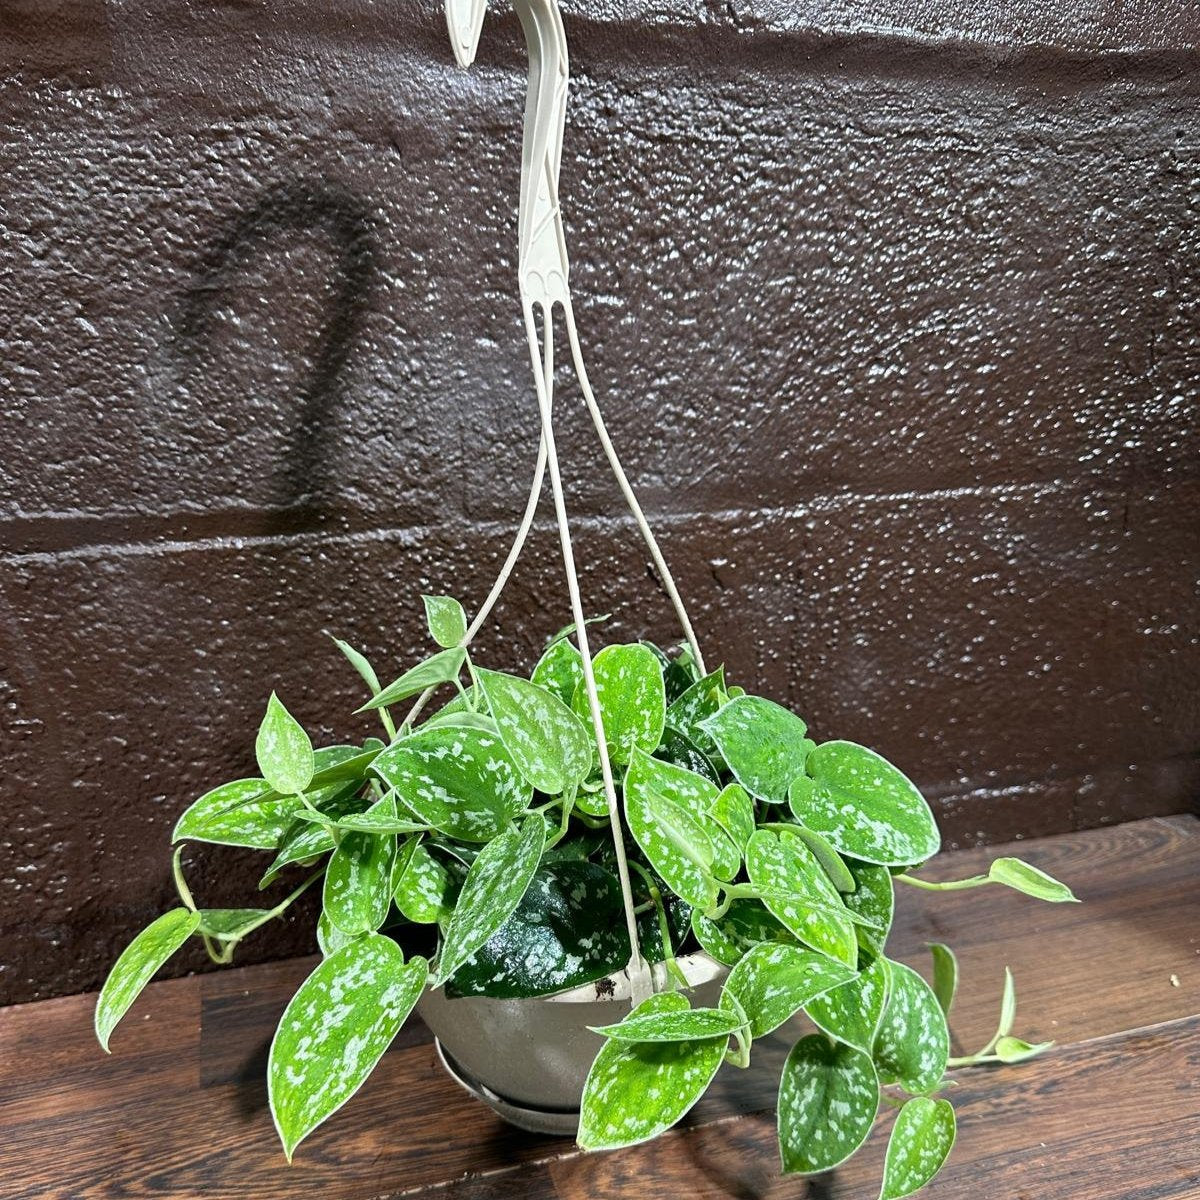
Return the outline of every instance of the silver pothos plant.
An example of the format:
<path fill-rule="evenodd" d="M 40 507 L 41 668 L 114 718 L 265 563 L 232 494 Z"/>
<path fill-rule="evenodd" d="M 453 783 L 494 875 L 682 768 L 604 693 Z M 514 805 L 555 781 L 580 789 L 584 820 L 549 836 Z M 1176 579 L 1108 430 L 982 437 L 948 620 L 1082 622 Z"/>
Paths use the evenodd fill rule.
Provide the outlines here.
<path fill-rule="evenodd" d="M 1020 859 L 998 858 L 985 875 L 948 883 L 927 881 L 920 869 L 939 849 L 939 833 L 927 804 L 903 773 L 871 750 L 848 741 L 815 742 L 799 715 L 727 683 L 722 669 L 703 674 L 686 648 L 668 656 L 649 643 L 606 645 L 592 662 L 610 768 L 618 780 L 638 954 L 668 967 L 668 986 L 598 1032 L 605 1038 L 586 1083 L 578 1140 L 586 1150 L 611 1150 L 651 1139 L 679 1122 L 725 1065 L 748 1068 L 755 1044 L 804 1013 L 813 1030 L 791 1046 L 779 1085 L 778 1140 L 784 1172 L 826 1172 L 857 1151 L 887 1107 L 900 1107 L 890 1134 L 881 1197 L 896 1200 L 921 1188 L 943 1164 L 956 1135 L 946 1070 L 975 1063 L 1014 1063 L 1044 1051 L 1012 1035 L 1016 996 L 1008 973 L 996 1035 L 970 1058 L 951 1059 L 947 1023 L 958 970 L 948 947 L 932 946 L 932 985 L 886 952 L 896 884 L 944 891 L 999 883 L 1051 903 L 1074 900 L 1067 887 Z M 605 792 L 575 629 L 553 640 L 528 677 L 481 668 L 467 653 L 464 610 L 449 597 L 425 597 L 429 630 L 442 648 L 384 688 L 364 656 L 339 642 L 371 692 L 364 710 L 379 713 L 385 738 L 315 749 L 304 730 L 272 695 L 256 741 L 259 776 L 225 783 L 194 801 L 175 825 L 174 872 L 181 904 L 140 933 L 115 964 L 96 1006 L 96 1032 L 103 1046 L 146 982 L 188 938 L 200 938 L 216 962 L 229 962 L 238 944 L 319 884 L 323 900 L 315 936 L 324 957 L 287 1006 L 270 1049 L 269 1104 L 286 1154 L 350 1098 L 368 1076 L 427 986 L 463 996 L 536 997 L 604 978 L 628 965 L 631 950 Z M 282 902 L 269 908 L 209 909 L 197 904 L 182 874 L 181 849 L 190 840 L 251 848 L 272 854 L 261 886 L 299 870 L 305 876 Z M 731 968 L 716 1007 L 691 1007 L 675 957 L 698 947 Z M 439 687 L 455 689 L 449 701 L 423 719 L 421 708 L 398 720 L 391 708 Z M 431 934 L 429 956 L 405 954 L 402 944 L 417 925 Z"/>

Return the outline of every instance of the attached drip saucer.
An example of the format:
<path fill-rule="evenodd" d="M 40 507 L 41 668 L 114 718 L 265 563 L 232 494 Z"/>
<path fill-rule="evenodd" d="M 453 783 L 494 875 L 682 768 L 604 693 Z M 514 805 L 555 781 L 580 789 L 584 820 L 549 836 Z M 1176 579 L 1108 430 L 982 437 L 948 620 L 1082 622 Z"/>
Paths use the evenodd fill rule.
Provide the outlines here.
<path fill-rule="evenodd" d="M 445 1049 L 436 1037 L 434 1044 L 439 1061 L 449 1076 L 468 1093 L 488 1106 L 508 1123 L 526 1132 L 574 1138 L 577 1134 L 580 1115 L 578 1110 L 560 1110 L 536 1108 L 510 1101 L 496 1094 L 469 1074 Z"/>

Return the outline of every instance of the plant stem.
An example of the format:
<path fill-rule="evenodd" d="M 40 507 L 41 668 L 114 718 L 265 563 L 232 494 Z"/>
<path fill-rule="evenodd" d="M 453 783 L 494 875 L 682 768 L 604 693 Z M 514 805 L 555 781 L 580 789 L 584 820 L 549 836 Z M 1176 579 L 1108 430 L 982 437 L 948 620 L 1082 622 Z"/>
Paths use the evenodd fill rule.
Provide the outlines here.
<path fill-rule="evenodd" d="M 976 888 L 994 882 L 986 875 L 980 875 L 957 881 L 937 882 L 930 881 L 906 874 L 901 874 L 892 877 L 897 881 L 926 890 L 935 891 L 952 891 Z"/>
<path fill-rule="evenodd" d="M 172 862 L 172 871 L 175 884 L 179 896 L 186 908 L 193 912 L 198 910 L 182 872 L 181 859 L 183 848 L 181 844 L 175 851 Z"/>

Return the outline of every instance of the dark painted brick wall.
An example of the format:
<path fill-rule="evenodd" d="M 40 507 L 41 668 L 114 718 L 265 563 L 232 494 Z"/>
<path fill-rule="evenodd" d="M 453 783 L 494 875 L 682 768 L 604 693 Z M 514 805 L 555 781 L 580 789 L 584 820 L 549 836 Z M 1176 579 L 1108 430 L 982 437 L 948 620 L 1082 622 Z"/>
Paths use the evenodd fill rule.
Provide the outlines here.
<path fill-rule="evenodd" d="M 1186 809 L 1197 789 L 1200 331 L 1200 12 L 1192 0 L 1076 5 L 1040 0 L 574 1 L 567 12 L 577 78 L 563 173 L 579 303 L 594 379 L 715 660 L 806 714 L 818 733 L 876 744 L 928 789 L 951 843 L 1007 838 Z M 504 549 L 532 467 L 535 417 L 512 280 L 524 56 L 511 12 L 492 16 L 477 70 L 453 69 L 438 3 L 23 0 L 0 8 L 0 656 L 4 747 L 0 999 L 17 1001 L 94 986 L 121 943 L 168 902 L 167 835 L 175 816 L 200 790 L 249 768 L 253 730 L 271 686 L 322 735 L 367 733 L 350 709 L 357 681 L 334 660 L 325 632 L 349 636 L 393 672 L 421 648 L 417 592 L 447 589 L 477 604 Z M 591 609 L 615 609 L 614 634 L 671 637 L 671 624 L 585 430 L 573 392 L 563 392 L 561 421 Z M 546 633 L 567 619 L 548 512 L 485 650 L 526 665 Z M 251 894 L 251 856 L 214 852 L 191 859 L 200 889 L 216 904 Z M 303 920 L 247 946 L 248 958 L 310 949 Z"/>

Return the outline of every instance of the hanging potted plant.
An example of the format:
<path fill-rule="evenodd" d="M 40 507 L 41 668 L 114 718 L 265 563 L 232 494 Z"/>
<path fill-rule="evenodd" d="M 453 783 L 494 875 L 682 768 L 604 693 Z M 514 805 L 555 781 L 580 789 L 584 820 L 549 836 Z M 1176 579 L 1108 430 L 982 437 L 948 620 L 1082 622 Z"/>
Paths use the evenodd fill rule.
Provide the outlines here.
<path fill-rule="evenodd" d="M 434 1032 L 447 1070 L 506 1118 L 527 1128 L 574 1133 L 584 1149 L 614 1149 L 651 1139 L 679 1122 L 725 1065 L 748 1067 L 755 1043 L 804 1013 L 812 1031 L 794 1042 L 780 1077 L 778 1133 L 784 1172 L 822 1173 L 848 1158 L 868 1137 L 883 1102 L 900 1108 L 888 1144 L 882 1195 L 893 1200 L 921 1188 L 939 1169 L 954 1141 L 954 1110 L 939 1094 L 950 1066 L 1022 1060 L 1044 1050 L 1012 1036 L 1013 984 L 1007 976 L 997 1036 L 970 1058 L 950 1059 L 946 1018 L 957 982 L 953 953 L 934 946 L 934 986 L 886 953 L 896 885 L 945 890 L 999 883 L 1051 902 L 1073 900 L 1067 887 L 1018 859 L 998 859 L 986 875 L 948 884 L 928 882 L 919 871 L 939 849 L 938 830 L 925 800 L 901 771 L 867 748 L 842 740 L 815 742 L 799 715 L 727 682 L 723 669 L 708 670 L 670 572 L 622 470 L 588 381 L 573 313 L 557 188 L 567 77 L 566 43 L 555 0 L 516 0 L 532 58 L 521 198 L 520 280 L 542 432 L 529 502 L 502 571 L 471 624 L 455 598 L 424 597 L 428 629 L 438 649 L 386 687 L 360 652 L 337 643 L 364 681 L 385 737 L 318 748 L 273 694 L 255 741 L 259 776 L 219 785 L 187 807 L 174 829 L 174 875 L 181 903 L 138 935 L 116 962 L 97 1002 L 95 1025 L 102 1047 L 146 983 L 189 938 L 200 938 L 215 962 L 228 963 L 240 942 L 318 885 L 323 899 L 315 936 L 323 958 L 284 1010 L 267 1063 L 270 1105 L 285 1155 L 354 1095 L 415 1007 Z M 670 655 L 647 643 L 609 644 L 593 656 L 576 574 L 553 428 L 553 315 L 561 309 L 585 405 L 680 621 L 686 644 Z M 548 469 L 573 623 L 553 639 L 529 675 L 483 668 L 470 653 L 524 546 Z M 252 848 L 271 854 L 261 885 L 296 874 L 297 886 L 273 908 L 211 909 L 197 904 L 183 875 L 181 849 L 189 840 Z M 485 12 L 483 0 L 446 0 L 450 31 L 460 63 L 471 62 Z"/>

